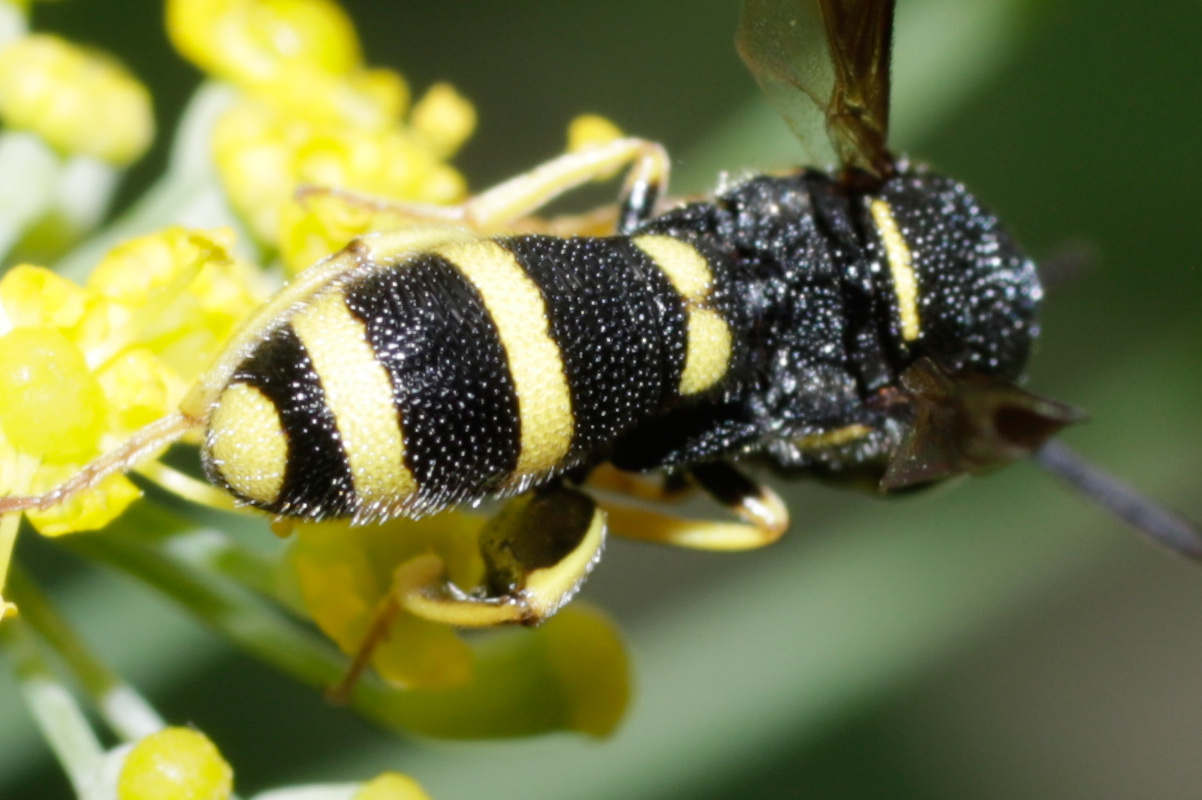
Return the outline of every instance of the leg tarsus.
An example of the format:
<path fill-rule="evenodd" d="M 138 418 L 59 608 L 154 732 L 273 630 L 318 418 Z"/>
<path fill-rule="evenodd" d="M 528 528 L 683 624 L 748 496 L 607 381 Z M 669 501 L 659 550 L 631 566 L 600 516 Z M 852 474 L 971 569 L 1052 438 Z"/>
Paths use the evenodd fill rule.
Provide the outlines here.
<path fill-rule="evenodd" d="M 717 501 L 730 509 L 738 516 L 761 531 L 765 538 L 764 544 L 775 542 L 789 527 L 789 513 L 786 505 L 773 490 L 751 480 L 731 465 L 721 462 L 714 462 L 696 466 L 690 471 L 701 487 Z"/>
<path fill-rule="evenodd" d="M 326 697 L 329 702 L 338 705 L 346 705 L 350 700 L 352 692 L 368 666 L 378 646 L 388 638 L 391 626 L 401 611 L 396 592 L 390 592 L 380 602 L 375 612 L 370 626 L 345 673 L 338 683 L 326 690 Z"/>
<path fill-rule="evenodd" d="M 788 509 L 772 490 L 755 484 L 729 465 L 714 463 L 695 468 L 691 473 L 697 484 L 741 519 L 740 523 L 686 519 L 650 510 L 608 503 L 601 504 L 608 512 L 612 532 L 623 537 L 702 550 L 733 551 L 758 548 L 775 542 L 789 526 Z"/>

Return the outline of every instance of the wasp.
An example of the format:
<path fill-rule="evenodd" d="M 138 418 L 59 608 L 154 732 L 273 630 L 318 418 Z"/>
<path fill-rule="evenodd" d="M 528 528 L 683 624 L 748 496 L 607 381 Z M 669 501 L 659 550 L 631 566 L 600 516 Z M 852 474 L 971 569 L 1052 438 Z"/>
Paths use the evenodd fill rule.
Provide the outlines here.
<path fill-rule="evenodd" d="M 279 517 L 364 523 L 509 498 L 480 536 L 488 579 L 472 592 L 453 585 L 435 557 L 415 562 L 397 582 L 395 605 L 429 619 L 466 626 L 540 622 L 570 598 L 599 558 L 607 531 L 709 550 L 767 545 L 788 528 L 788 512 L 777 495 L 742 472 L 746 464 L 898 494 L 1030 456 L 1179 553 L 1202 556 L 1194 527 L 1081 461 L 1052 437 L 1081 413 L 1019 387 L 1038 327 L 1042 289 L 1036 267 L 993 214 L 958 181 L 892 154 L 887 146 L 894 3 L 888 0 L 744 0 L 738 50 L 775 105 L 799 133 L 819 118 L 840 163 L 832 172 L 809 168 L 750 177 L 697 202 L 668 200 L 669 157 L 658 143 L 627 137 L 557 158 L 454 207 L 398 206 L 414 225 L 363 237 L 301 274 L 247 322 L 173 415 L 149 427 L 44 496 L 0 499 L 0 513 L 54 505 L 197 428 L 205 431 L 201 460 L 208 477 L 242 503 Z M 597 177 L 627 170 L 611 236 L 511 233 L 551 200 Z M 614 505 L 589 493 L 589 486 L 624 489 L 658 500 L 680 486 L 698 487 L 738 516 L 740 523 L 687 522 Z M 648 472 L 670 476 L 661 486 L 631 478 Z"/>

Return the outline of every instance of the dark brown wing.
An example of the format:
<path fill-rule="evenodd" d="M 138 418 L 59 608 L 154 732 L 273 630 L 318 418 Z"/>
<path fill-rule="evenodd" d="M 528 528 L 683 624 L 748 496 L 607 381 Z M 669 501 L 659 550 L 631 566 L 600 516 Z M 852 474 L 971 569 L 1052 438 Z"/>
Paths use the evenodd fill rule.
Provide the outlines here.
<path fill-rule="evenodd" d="M 893 172 L 893 160 L 886 148 L 888 125 L 890 82 L 890 61 L 895 0 L 745 0 L 736 41 L 738 51 L 775 106 L 807 145 L 814 148 L 815 128 L 823 127 L 835 154 L 845 168 L 860 168 L 882 178 Z"/>

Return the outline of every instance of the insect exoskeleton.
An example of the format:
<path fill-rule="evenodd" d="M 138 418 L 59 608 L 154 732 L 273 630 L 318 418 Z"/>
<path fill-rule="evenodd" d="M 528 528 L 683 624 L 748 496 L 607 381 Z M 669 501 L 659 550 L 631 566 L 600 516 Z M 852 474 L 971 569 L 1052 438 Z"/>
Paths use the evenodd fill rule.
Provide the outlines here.
<path fill-rule="evenodd" d="M 575 466 L 592 463 L 637 422 L 714 388 L 729 371 L 734 356 L 727 297 L 714 280 L 717 261 L 683 241 L 660 235 L 566 239 L 538 236 L 484 238 L 457 228 L 364 237 L 281 295 L 205 380 L 206 388 L 195 407 L 209 410 L 204 459 L 210 477 L 245 502 L 276 514 L 308 518 L 350 517 L 363 521 L 398 515 L 415 516 L 458 504 L 519 493 Z"/>
<path fill-rule="evenodd" d="M 1193 526 L 1085 465 L 1050 438 L 1080 413 L 1018 387 L 1034 339 L 1042 292 L 1035 268 L 995 218 L 960 183 L 893 156 L 886 148 L 893 2 L 746 0 L 738 42 L 743 57 L 790 122 L 818 113 L 841 163 L 835 173 L 809 169 L 752 177 L 705 200 L 681 204 L 665 200 L 670 160 L 658 143 L 624 137 L 559 157 L 454 207 L 394 206 L 413 226 L 363 237 L 300 275 L 245 324 L 173 417 L 155 424 L 45 496 L 0 498 L 0 513 L 57 503 L 197 427 L 206 428 L 202 458 L 207 474 L 242 502 L 279 516 L 371 522 L 397 515 L 413 517 L 488 499 L 511 498 L 479 537 L 488 576 L 474 593 L 452 585 L 433 556 L 405 567 L 391 602 L 430 619 L 466 626 L 540 621 L 573 595 L 601 553 L 607 528 L 626 536 L 707 549 L 753 548 L 776 540 L 789 524 L 781 499 L 735 468 L 738 461 L 760 462 L 786 474 L 838 479 L 888 494 L 1032 456 L 1158 540 L 1191 557 L 1202 554 Z M 611 236 L 507 235 L 558 195 L 624 168 L 627 173 Z M 614 503 L 607 489 L 658 501 L 687 485 L 703 489 L 742 521 L 704 522 Z M 632 474 L 655 471 L 672 477 L 662 485 L 643 483 Z"/>

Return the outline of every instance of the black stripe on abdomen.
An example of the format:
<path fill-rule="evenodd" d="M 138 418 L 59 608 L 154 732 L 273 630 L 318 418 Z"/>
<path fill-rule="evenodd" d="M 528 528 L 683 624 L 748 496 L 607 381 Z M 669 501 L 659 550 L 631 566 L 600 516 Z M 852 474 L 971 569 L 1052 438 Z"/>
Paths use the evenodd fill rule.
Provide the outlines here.
<path fill-rule="evenodd" d="M 334 417 L 327 404 L 320 380 L 307 353 L 289 324 L 273 331 L 259 343 L 234 374 L 231 383 L 241 382 L 257 388 L 276 408 L 288 445 L 288 452 L 284 477 L 278 497 L 266 510 L 281 514 L 312 518 L 345 517 L 354 513 L 356 501 L 351 471 L 340 441 Z"/>
<path fill-rule="evenodd" d="M 679 296 L 651 259 L 624 237 L 564 239 L 533 235 L 498 239 L 498 243 L 508 249 L 539 288 L 547 310 L 551 335 L 560 349 L 571 396 L 574 432 L 568 463 L 586 458 L 611 444 L 618 435 L 674 398 L 684 362 L 686 345 L 685 308 Z"/>
<path fill-rule="evenodd" d="M 497 331 L 477 291 L 452 264 L 437 255 L 419 254 L 395 266 L 350 282 L 345 288 L 347 306 L 365 325 L 370 346 L 390 377 L 405 446 L 405 463 L 417 481 L 418 491 L 411 508 L 416 512 L 484 497 L 515 469 L 521 448 L 517 396 Z"/>

